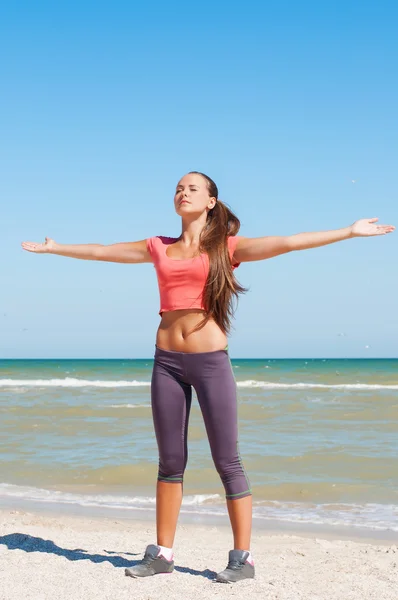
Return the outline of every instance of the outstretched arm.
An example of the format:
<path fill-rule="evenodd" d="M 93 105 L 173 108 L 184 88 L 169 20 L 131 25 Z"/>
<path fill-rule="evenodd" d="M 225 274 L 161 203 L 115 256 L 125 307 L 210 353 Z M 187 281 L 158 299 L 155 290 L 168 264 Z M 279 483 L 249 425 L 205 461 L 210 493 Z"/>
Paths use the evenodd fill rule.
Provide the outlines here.
<path fill-rule="evenodd" d="M 95 244 L 83 244 L 73 245 L 59 244 L 50 238 L 45 238 L 45 243 L 23 242 L 22 248 L 31 252 L 44 254 L 45 253 L 81 259 L 113 262 L 126 263 L 139 263 L 152 262 L 145 240 L 107 245 Z"/>
<path fill-rule="evenodd" d="M 257 238 L 253 238 L 241 237 L 238 242 L 234 254 L 234 261 L 239 262 L 244 262 L 268 259 L 269 258 L 293 251 L 318 247 L 355 237 L 367 237 L 371 236 L 384 235 L 395 230 L 395 227 L 391 225 L 377 225 L 378 218 L 371 219 L 362 219 L 357 221 L 352 225 L 348 227 L 336 230 L 304 233 L 295 234 L 290 236 L 269 236 Z"/>

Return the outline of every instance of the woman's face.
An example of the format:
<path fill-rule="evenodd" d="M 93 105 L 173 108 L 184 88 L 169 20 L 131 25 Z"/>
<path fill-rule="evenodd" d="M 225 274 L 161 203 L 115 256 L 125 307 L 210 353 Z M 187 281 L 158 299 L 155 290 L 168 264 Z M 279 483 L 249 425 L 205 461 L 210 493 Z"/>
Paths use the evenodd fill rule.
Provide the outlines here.
<path fill-rule="evenodd" d="M 199 174 L 187 174 L 178 182 L 174 199 L 175 209 L 178 215 L 182 216 L 186 216 L 190 214 L 200 214 L 207 210 L 209 210 L 213 208 L 216 202 L 216 198 L 210 197 L 207 185 L 207 181 Z"/>

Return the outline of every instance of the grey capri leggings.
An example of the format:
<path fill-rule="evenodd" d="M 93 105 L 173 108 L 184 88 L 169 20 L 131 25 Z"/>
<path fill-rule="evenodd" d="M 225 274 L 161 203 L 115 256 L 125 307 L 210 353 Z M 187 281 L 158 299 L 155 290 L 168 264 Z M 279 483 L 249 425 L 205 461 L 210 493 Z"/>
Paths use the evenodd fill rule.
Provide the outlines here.
<path fill-rule="evenodd" d="M 158 481 L 182 483 L 188 457 L 187 444 L 187 432 L 192 396 L 192 385 L 196 392 L 203 417 L 211 449 L 212 457 L 225 489 L 227 499 L 237 499 L 251 495 L 250 484 L 243 466 L 239 452 L 237 413 L 237 395 L 236 384 L 227 349 L 217 351 L 198 353 L 190 353 L 167 351 L 156 347 L 152 377 L 151 398 L 154 425 L 159 453 L 159 464 Z"/>

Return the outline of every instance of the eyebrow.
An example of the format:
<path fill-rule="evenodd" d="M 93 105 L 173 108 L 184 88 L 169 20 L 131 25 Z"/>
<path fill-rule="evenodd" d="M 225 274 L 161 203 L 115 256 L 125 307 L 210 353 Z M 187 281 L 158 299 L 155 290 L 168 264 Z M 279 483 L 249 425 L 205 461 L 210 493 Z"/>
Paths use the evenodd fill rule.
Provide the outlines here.
<path fill-rule="evenodd" d="M 199 187 L 199 185 L 197 184 L 191 184 L 187 187 Z M 184 186 L 180 184 L 178 184 L 176 189 L 183 188 Z"/>

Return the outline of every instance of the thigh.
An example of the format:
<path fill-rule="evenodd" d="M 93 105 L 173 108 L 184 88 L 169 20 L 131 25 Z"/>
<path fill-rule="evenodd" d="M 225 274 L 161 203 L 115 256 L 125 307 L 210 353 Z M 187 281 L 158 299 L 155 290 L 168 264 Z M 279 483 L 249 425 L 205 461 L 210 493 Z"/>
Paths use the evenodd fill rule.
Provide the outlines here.
<path fill-rule="evenodd" d="M 172 454 L 180 452 L 186 442 L 186 435 L 190 411 L 192 395 L 192 390 L 191 386 L 180 380 L 177 375 L 160 363 L 155 360 L 152 374 L 151 391 L 151 400 L 153 420 L 159 451 L 161 453 Z"/>
<path fill-rule="evenodd" d="M 211 363 L 206 362 L 201 373 L 199 362 L 194 385 L 203 417 L 212 453 L 214 460 L 220 460 L 233 456 L 237 453 L 238 435 L 238 415 L 236 383 L 229 358 L 228 353 L 217 353 Z"/>

